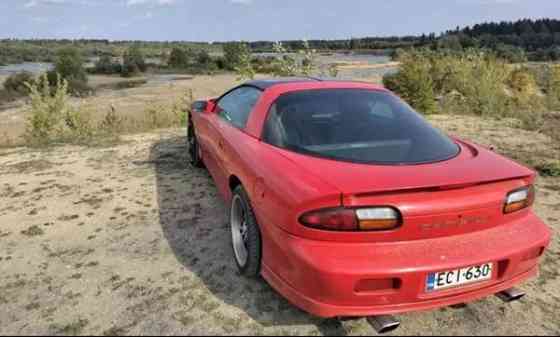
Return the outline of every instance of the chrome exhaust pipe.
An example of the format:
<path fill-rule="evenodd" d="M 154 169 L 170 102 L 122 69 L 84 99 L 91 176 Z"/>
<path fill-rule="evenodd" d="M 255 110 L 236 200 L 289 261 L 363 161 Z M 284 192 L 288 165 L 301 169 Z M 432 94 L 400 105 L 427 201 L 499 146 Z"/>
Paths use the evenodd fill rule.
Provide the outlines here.
<path fill-rule="evenodd" d="M 511 289 L 506 290 L 496 294 L 497 297 L 506 303 L 514 302 L 515 301 L 519 300 L 525 296 L 524 292 L 520 290 L 515 288 L 511 288 Z"/>
<path fill-rule="evenodd" d="M 384 315 L 380 316 L 375 316 L 367 317 L 367 320 L 378 334 L 382 334 L 390 332 L 396 330 L 400 325 L 400 321 L 394 317 L 389 315 Z"/>

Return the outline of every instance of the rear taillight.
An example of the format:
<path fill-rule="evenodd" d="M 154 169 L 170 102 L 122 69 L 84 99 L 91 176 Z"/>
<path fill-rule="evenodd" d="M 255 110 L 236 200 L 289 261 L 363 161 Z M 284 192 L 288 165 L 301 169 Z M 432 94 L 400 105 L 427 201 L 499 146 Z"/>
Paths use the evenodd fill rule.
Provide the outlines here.
<path fill-rule="evenodd" d="M 304 226 L 318 229 L 336 231 L 377 231 L 394 229 L 400 226 L 402 221 L 399 211 L 391 207 L 369 207 L 367 208 L 336 208 L 324 209 L 308 212 L 302 215 L 299 220 Z"/>
<path fill-rule="evenodd" d="M 504 213 L 510 213 L 518 211 L 529 207 L 533 204 L 535 196 L 534 188 L 531 184 L 531 186 L 524 187 L 510 192 L 507 196 L 504 206 Z"/>

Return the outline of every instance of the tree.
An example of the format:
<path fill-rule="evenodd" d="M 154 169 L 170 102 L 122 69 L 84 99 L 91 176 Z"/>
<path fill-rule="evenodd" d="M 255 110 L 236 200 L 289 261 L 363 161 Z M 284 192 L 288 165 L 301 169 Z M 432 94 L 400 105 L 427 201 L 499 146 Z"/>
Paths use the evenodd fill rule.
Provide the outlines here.
<path fill-rule="evenodd" d="M 173 68 L 184 68 L 188 66 L 190 62 L 190 61 L 185 50 L 181 48 L 177 47 L 173 48 L 170 54 L 168 62 L 168 65 Z"/>
<path fill-rule="evenodd" d="M 225 67 L 230 70 L 235 70 L 238 66 L 242 65 L 244 59 L 251 53 L 247 44 L 240 42 L 230 42 L 223 45 Z"/>
<path fill-rule="evenodd" d="M 199 66 L 208 67 L 211 65 L 212 61 L 212 59 L 209 53 L 205 50 L 200 50 L 196 55 L 196 62 Z"/>
<path fill-rule="evenodd" d="M 72 47 L 68 47 L 59 50 L 56 57 L 54 64 L 54 72 L 60 75 L 62 79 L 69 80 L 78 81 L 86 83 L 88 79 L 86 71 L 83 65 L 84 64 L 84 60 L 79 50 Z"/>

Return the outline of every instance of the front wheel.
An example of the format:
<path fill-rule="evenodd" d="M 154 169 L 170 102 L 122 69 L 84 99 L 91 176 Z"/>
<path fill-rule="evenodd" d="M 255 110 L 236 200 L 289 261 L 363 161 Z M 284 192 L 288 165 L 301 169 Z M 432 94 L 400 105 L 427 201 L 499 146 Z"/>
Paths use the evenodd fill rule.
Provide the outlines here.
<path fill-rule="evenodd" d="M 255 216 L 246 193 L 242 186 L 239 186 L 234 189 L 231 203 L 230 216 L 230 222 L 232 237 L 232 243 L 235 261 L 241 274 L 247 277 L 255 278 L 259 276 L 261 263 L 261 248 L 262 244 L 260 232 Z"/>

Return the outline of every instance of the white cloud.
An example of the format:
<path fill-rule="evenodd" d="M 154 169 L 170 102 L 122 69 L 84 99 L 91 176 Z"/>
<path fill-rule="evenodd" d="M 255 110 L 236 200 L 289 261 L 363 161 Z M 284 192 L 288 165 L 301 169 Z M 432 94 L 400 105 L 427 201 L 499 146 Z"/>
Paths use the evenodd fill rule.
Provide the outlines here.
<path fill-rule="evenodd" d="M 170 5 L 174 4 L 177 0 L 127 0 L 126 2 L 127 6 L 146 5 L 160 5 L 158 6 Z"/>
<path fill-rule="evenodd" d="M 66 0 L 31 0 L 27 2 L 26 2 L 24 6 L 26 8 L 31 8 L 39 5 L 46 4 L 61 4 L 66 2 Z"/>
<path fill-rule="evenodd" d="M 252 0 L 231 0 L 229 1 L 235 4 L 242 4 L 247 5 L 252 3 L 254 1 Z"/>

